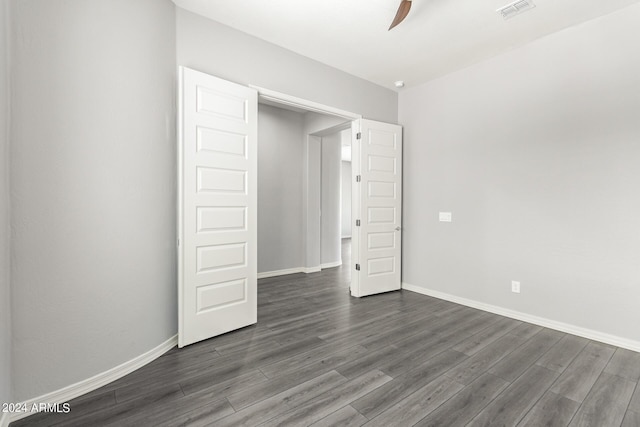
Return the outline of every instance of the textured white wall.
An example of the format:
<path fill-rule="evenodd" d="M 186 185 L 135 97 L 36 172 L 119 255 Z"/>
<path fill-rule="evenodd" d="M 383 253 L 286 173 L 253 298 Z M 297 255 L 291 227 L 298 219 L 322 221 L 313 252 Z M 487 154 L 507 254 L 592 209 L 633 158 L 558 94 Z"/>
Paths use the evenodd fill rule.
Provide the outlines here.
<path fill-rule="evenodd" d="M 637 259 L 640 252 L 640 119 L 640 25 L 640 3 L 544 38 L 522 47 L 400 94 L 399 122 L 405 125 L 403 251 L 403 282 L 640 342 L 640 264 Z M 452 211 L 453 223 L 438 223 L 438 211 Z M 522 294 L 510 293 L 510 280 L 521 281 Z"/>
<path fill-rule="evenodd" d="M 9 97 L 8 85 L 9 79 L 9 44 L 8 37 L 9 21 L 8 0 L 0 0 L 0 22 L 3 26 L 0 30 L 0 380 L 0 402 L 11 402 L 11 333 L 10 298 L 10 278 L 9 269 L 10 249 L 9 196 Z"/>
<path fill-rule="evenodd" d="M 174 5 L 168 0 L 21 0 L 12 2 L 13 41 L 12 50 L 12 98 L 11 209 L 13 231 L 11 275 L 12 279 L 14 398 L 19 400 L 32 398 L 88 378 L 142 354 L 173 336 L 177 331 L 176 268 L 175 90 L 176 78 Z"/>
<path fill-rule="evenodd" d="M 333 264 L 341 262 L 341 238 L 340 219 L 341 201 L 340 195 L 341 187 L 341 133 L 337 132 L 327 136 L 322 137 L 322 150 L 321 173 L 322 177 L 321 192 L 321 265 Z"/>
<path fill-rule="evenodd" d="M 397 121 L 397 93 L 267 42 L 182 9 L 177 8 L 177 53 L 178 65 L 185 66 L 242 84 L 251 84 L 360 114 L 367 118 L 391 122 Z"/>
<path fill-rule="evenodd" d="M 258 273 L 303 267 L 304 263 L 302 219 L 303 220 L 302 184 L 303 154 L 303 114 L 260 104 L 258 112 Z"/>

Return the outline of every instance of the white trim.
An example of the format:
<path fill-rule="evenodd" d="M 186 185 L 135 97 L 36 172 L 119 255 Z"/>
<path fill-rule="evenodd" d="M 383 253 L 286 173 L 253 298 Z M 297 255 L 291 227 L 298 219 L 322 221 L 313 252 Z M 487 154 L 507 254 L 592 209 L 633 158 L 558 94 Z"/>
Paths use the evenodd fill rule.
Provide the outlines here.
<path fill-rule="evenodd" d="M 294 268 L 264 272 L 260 272 L 257 274 L 257 278 L 260 279 L 266 278 L 286 275 L 300 273 L 306 273 L 305 268 L 303 267 L 297 267 L 299 268 Z"/>
<path fill-rule="evenodd" d="M 292 274 L 301 273 L 309 274 L 319 272 L 324 268 L 328 268 L 337 267 L 343 263 L 339 262 L 335 263 L 322 264 L 321 266 L 309 267 L 301 267 L 279 270 L 265 272 L 261 272 L 257 274 L 258 279 L 280 276 Z"/>
<path fill-rule="evenodd" d="M 10 414 L 8 413 L 1 413 L 0 418 L 0 427 L 8 427 L 10 422 Z"/>
<path fill-rule="evenodd" d="M 29 409 L 35 403 L 48 403 L 52 404 L 68 402 L 70 400 L 95 390 L 124 376 L 146 365 L 159 357 L 177 345 L 177 334 L 170 338 L 156 347 L 124 363 L 106 371 L 79 382 L 24 402 Z M 27 417 L 35 413 L 25 413 L 12 413 L 10 418 L 11 422 Z M 4 427 L 4 424 L 0 424 L 0 426 Z"/>
<path fill-rule="evenodd" d="M 337 261 L 335 262 L 321 264 L 321 269 L 324 269 L 337 267 L 342 265 L 342 261 Z"/>
<path fill-rule="evenodd" d="M 323 114 L 327 114 L 344 118 L 348 120 L 356 120 L 362 118 L 361 115 L 322 104 L 316 102 L 293 96 L 257 86 L 249 85 L 248 86 L 258 91 L 259 98 L 273 102 Z"/>
<path fill-rule="evenodd" d="M 515 319 L 578 336 L 623 348 L 634 351 L 640 352 L 640 342 L 586 328 L 581 327 L 509 309 L 480 302 L 433 290 L 420 287 L 402 282 L 402 289 L 463 305 L 507 317 Z"/>

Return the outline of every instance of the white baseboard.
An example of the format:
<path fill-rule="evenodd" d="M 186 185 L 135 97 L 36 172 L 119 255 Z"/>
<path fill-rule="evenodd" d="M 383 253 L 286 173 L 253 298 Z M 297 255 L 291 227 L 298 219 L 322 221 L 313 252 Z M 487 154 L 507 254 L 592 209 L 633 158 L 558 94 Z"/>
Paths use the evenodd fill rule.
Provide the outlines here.
<path fill-rule="evenodd" d="M 0 427 L 8 427 L 10 422 L 10 420 L 9 413 L 0 413 Z"/>
<path fill-rule="evenodd" d="M 342 261 L 337 261 L 335 262 L 322 264 L 321 267 L 321 269 L 332 268 L 342 265 Z"/>
<path fill-rule="evenodd" d="M 87 379 L 63 388 L 29 400 L 25 402 L 27 408 L 31 408 L 35 404 L 41 403 L 60 404 L 95 390 L 124 376 L 140 368 L 156 359 L 177 345 L 177 334 L 170 338 L 156 347 L 120 365 Z M 12 422 L 26 417 L 34 413 L 17 413 L 11 414 L 10 421 Z M 2 418 L 3 423 L 0 423 L 0 427 L 4 427 L 9 424 L 4 424 L 4 418 Z"/>
<path fill-rule="evenodd" d="M 286 275 L 299 273 L 303 273 L 307 274 L 319 272 L 323 269 L 337 267 L 343 264 L 340 260 L 336 262 L 323 264 L 319 266 L 311 267 L 301 267 L 279 270 L 265 272 L 261 272 L 257 274 L 257 278 L 260 279 L 273 277 Z"/>
<path fill-rule="evenodd" d="M 517 311 L 472 300 L 441 292 L 420 287 L 406 283 L 402 283 L 402 288 L 406 290 L 463 305 L 485 311 L 544 327 L 593 340 L 638 352 L 640 352 L 640 342 L 609 334 L 565 323 L 524 313 Z"/>
<path fill-rule="evenodd" d="M 257 278 L 260 279 L 279 276 L 292 274 L 299 273 L 304 273 L 306 272 L 304 267 L 299 267 L 297 268 L 293 268 L 273 271 L 263 272 L 257 274 Z"/>

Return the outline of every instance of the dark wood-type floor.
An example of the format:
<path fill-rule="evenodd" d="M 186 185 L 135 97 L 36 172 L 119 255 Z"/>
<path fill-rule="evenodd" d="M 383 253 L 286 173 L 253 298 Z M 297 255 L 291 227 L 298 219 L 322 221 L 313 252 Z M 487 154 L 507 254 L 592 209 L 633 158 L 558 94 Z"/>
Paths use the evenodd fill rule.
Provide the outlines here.
<path fill-rule="evenodd" d="M 71 414 L 38 414 L 12 424 L 44 426 L 235 426 L 239 425 L 258 426 L 467 426 L 640 426 L 640 354 L 406 291 L 356 299 L 348 296 L 348 265 L 309 275 L 299 274 L 259 280 L 259 324 L 178 350 L 174 349 L 143 368 L 85 396 L 71 401 Z"/>

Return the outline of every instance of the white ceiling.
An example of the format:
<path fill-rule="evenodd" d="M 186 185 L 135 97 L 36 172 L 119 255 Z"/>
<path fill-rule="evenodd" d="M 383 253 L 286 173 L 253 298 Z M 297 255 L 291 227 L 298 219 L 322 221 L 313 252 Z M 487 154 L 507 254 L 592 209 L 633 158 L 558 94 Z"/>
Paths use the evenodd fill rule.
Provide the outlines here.
<path fill-rule="evenodd" d="M 410 14 L 405 21 L 391 31 L 386 31 L 394 16 L 400 0 L 173 0 L 178 6 L 375 83 L 392 89 L 395 80 L 404 80 L 407 86 L 414 86 L 506 51 L 546 35 L 617 10 L 640 0 L 534 0 L 537 7 L 506 21 L 495 11 L 512 0 L 414 0 Z"/>

